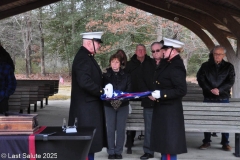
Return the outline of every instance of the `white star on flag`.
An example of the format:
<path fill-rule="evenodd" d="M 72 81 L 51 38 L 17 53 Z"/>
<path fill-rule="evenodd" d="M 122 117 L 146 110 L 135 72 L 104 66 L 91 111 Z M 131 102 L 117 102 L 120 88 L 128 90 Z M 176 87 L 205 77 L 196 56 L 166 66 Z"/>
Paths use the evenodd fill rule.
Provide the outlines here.
<path fill-rule="evenodd" d="M 117 96 L 118 95 L 115 91 L 114 94 L 114 96 Z"/>

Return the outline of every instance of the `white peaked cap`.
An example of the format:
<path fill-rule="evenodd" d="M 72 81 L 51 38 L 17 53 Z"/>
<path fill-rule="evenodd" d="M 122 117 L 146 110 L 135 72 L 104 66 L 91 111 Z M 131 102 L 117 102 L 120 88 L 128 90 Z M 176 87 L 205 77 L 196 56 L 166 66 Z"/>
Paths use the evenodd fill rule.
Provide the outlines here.
<path fill-rule="evenodd" d="M 182 48 L 185 44 L 177 40 L 173 39 L 165 38 L 166 37 L 163 38 L 164 44 L 165 47 Z"/>
<path fill-rule="evenodd" d="M 93 39 L 99 41 L 101 43 L 102 43 L 101 38 L 101 37 L 103 34 L 103 32 L 85 32 L 87 33 L 83 33 L 79 34 L 83 36 L 81 37 L 84 39 Z"/>

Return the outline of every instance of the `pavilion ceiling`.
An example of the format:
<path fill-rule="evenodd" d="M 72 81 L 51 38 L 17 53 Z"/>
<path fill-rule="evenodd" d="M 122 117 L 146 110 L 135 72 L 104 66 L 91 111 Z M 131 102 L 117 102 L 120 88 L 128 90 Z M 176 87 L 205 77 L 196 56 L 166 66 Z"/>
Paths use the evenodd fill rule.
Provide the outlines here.
<path fill-rule="evenodd" d="M 240 39 L 240 0 L 159 0 L 161 1 L 153 0 L 116 0 L 126 4 L 143 10 L 165 18 L 169 19 L 178 23 L 186 27 L 191 30 L 200 37 L 209 49 L 215 46 L 210 38 L 203 30 L 207 30 L 208 32 L 212 34 L 219 43 L 225 46 L 232 51 L 234 51 L 228 39 L 231 38 L 236 40 Z M 237 43 L 239 49 L 240 44 L 239 42 Z"/>
<path fill-rule="evenodd" d="M 126 4 L 143 10 L 165 18 L 169 19 L 178 23 L 184 26 L 193 31 L 196 35 L 200 37 L 209 49 L 213 47 L 214 45 L 213 41 L 210 38 L 203 30 L 207 30 L 218 42 L 226 47 L 230 51 L 234 52 L 232 47 L 228 39 L 231 38 L 236 40 L 240 39 L 240 0 L 116 0 Z M 11 16 L 25 12 L 31 10 L 56 2 L 61 0 L 0 0 L 0 20 Z M 237 40 L 237 48 L 240 48 L 240 42 Z"/>
<path fill-rule="evenodd" d="M 0 20 L 11 16 L 25 12 L 31 10 L 47 5 L 51 4 L 52 3 L 60 1 L 61 0 L 0 0 Z"/>

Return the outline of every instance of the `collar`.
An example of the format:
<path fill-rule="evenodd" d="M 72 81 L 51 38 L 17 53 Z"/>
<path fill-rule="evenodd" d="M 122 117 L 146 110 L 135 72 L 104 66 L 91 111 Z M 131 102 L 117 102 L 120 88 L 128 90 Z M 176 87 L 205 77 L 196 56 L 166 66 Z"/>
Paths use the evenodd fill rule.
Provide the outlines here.
<path fill-rule="evenodd" d="M 124 73 L 123 69 L 121 69 L 120 67 L 119 72 L 114 72 L 111 67 L 106 69 L 107 70 L 107 74 L 110 78 L 111 75 L 115 75 L 113 74 L 116 73 L 120 75 L 123 75 Z"/>
<path fill-rule="evenodd" d="M 89 57 L 94 57 L 94 54 L 89 51 L 88 49 L 83 46 L 80 47 L 84 50 L 85 50 Z"/>

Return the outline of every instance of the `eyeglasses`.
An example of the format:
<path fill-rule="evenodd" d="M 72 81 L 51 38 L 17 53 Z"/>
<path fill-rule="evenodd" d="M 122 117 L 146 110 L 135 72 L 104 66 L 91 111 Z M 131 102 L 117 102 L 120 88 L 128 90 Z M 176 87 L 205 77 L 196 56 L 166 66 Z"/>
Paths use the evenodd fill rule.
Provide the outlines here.
<path fill-rule="evenodd" d="M 223 56 L 225 54 L 217 53 L 213 53 L 214 56 Z"/>
<path fill-rule="evenodd" d="M 158 50 L 154 50 L 150 51 L 153 53 L 158 52 L 160 52 L 160 49 L 156 49 Z"/>

